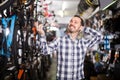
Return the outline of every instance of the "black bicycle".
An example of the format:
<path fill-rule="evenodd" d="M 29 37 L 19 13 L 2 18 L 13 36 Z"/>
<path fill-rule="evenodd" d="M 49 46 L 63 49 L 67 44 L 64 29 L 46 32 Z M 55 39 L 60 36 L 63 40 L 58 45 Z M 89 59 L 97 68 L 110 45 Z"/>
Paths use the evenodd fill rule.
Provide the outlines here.
<path fill-rule="evenodd" d="M 27 7 L 28 6 L 35 1 L 33 0 L 0 0 L 0 11 L 2 11 L 9 8 L 10 6 L 14 4 L 15 6 L 17 2 L 17 4 L 20 3 L 18 4 L 23 4 Z"/>

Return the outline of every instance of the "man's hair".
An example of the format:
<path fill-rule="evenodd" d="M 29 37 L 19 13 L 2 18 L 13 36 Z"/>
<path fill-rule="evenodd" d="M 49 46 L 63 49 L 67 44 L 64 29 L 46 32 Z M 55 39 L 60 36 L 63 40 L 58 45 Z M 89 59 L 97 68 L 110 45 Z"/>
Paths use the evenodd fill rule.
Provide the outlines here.
<path fill-rule="evenodd" d="M 84 20 L 78 15 L 74 15 L 74 17 L 77 17 L 81 19 L 81 25 L 84 26 Z"/>

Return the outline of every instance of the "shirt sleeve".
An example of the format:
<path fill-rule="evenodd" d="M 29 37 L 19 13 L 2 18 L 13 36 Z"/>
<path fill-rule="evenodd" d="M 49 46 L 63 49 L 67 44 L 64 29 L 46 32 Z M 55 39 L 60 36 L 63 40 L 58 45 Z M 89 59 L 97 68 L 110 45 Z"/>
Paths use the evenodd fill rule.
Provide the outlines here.
<path fill-rule="evenodd" d="M 45 55 L 53 53 L 56 49 L 57 47 L 57 39 L 56 39 L 53 41 L 49 43 L 47 43 L 46 38 L 45 36 L 40 36 L 39 42 L 40 40 L 40 45 L 41 53 Z"/>
<path fill-rule="evenodd" d="M 89 48 L 91 48 L 96 44 L 100 43 L 103 38 L 103 35 L 99 32 L 91 28 L 87 27 L 86 26 L 83 30 L 84 34 L 88 34 L 91 38 L 89 38 L 85 39 L 85 45 Z"/>

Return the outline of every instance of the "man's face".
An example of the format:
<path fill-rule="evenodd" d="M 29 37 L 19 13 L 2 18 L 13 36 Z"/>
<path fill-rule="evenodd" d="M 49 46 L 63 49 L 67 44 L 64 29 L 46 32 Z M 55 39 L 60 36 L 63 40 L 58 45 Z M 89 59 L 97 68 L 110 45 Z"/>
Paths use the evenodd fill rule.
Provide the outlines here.
<path fill-rule="evenodd" d="M 72 33 L 79 32 L 81 27 L 81 19 L 77 17 L 73 17 L 70 21 L 68 25 L 68 29 L 70 33 Z"/>

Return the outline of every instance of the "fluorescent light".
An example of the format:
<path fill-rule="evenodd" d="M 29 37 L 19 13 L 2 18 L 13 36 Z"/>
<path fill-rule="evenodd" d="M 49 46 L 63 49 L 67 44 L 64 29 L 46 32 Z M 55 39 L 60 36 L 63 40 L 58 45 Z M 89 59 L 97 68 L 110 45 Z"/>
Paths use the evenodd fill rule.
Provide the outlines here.
<path fill-rule="evenodd" d="M 101 10 L 105 10 L 106 9 L 112 5 L 116 2 L 118 1 L 116 0 L 112 1 L 114 0 L 105 0 L 107 1 L 103 0 L 100 0 L 100 6 Z"/>

